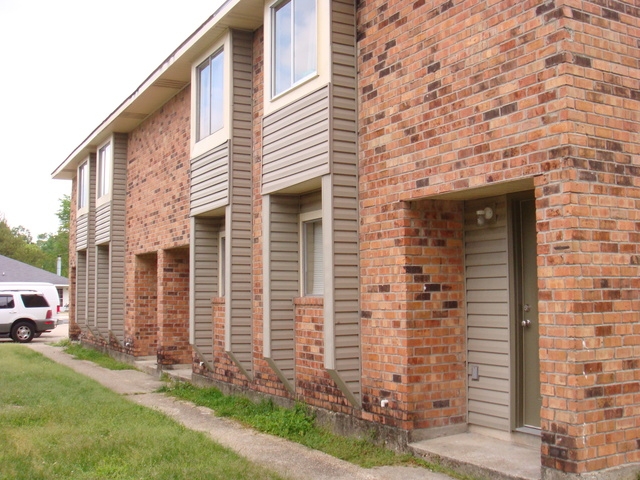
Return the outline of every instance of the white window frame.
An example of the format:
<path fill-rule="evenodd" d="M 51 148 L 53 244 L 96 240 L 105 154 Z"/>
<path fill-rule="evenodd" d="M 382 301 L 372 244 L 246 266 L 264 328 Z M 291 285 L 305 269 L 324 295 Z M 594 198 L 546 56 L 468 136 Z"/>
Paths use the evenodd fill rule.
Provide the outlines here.
<path fill-rule="evenodd" d="M 264 107 L 265 115 L 273 112 L 294 101 L 307 95 L 330 82 L 330 17 L 331 3 L 323 0 L 316 0 L 316 71 L 299 80 L 287 89 L 276 94 L 274 82 L 275 70 L 274 66 L 275 56 L 275 34 L 274 30 L 276 10 L 289 1 L 296 0 L 276 0 L 265 2 L 265 21 L 264 25 L 265 31 L 264 35 L 265 43 L 265 67 L 264 80 L 265 84 Z"/>
<path fill-rule="evenodd" d="M 223 90 L 225 82 L 224 73 L 224 61 L 226 53 L 223 47 L 210 55 L 196 67 L 196 91 L 197 99 L 196 136 L 196 141 L 201 141 L 224 127 L 224 116 L 220 109 L 224 105 Z M 203 86 L 203 77 L 202 73 L 205 65 L 209 74 L 209 80 L 207 86 Z M 220 78 L 213 75 L 216 71 L 210 67 L 214 64 L 221 66 Z M 209 123 L 205 130 L 203 123 L 204 118 L 203 111 L 206 110 L 206 119 Z M 208 98 L 208 104 L 206 108 L 203 108 L 203 98 Z M 217 111 L 219 118 L 214 118 L 213 113 Z M 218 92 L 218 95 L 214 95 L 213 92 Z M 215 100 L 220 102 L 214 104 Z"/>
<path fill-rule="evenodd" d="M 78 214 L 82 214 L 88 212 L 89 206 L 89 185 L 90 179 L 89 162 L 85 161 L 79 165 L 77 173 L 77 204 Z"/>
<path fill-rule="evenodd" d="M 319 246 L 317 243 L 318 237 L 314 234 L 313 238 L 309 238 L 308 229 L 309 226 L 319 224 L 321 229 L 323 228 L 322 217 L 322 213 L 319 209 L 318 211 L 299 213 L 300 250 L 300 276 L 301 296 L 324 296 L 324 257 L 325 251 L 322 239 L 322 230 L 320 231 Z M 320 254 L 320 257 L 314 255 L 314 252 Z M 319 272 L 315 269 L 320 268 Z"/>
<path fill-rule="evenodd" d="M 229 139 L 230 132 L 231 72 L 231 36 L 228 32 L 208 50 L 194 61 L 191 70 L 191 84 L 192 88 L 191 103 L 191 159 L 199 156 L 222 144 Z M 205 61 L 219 54 L 223 54 L 222 119 L 222 126 L 203 138 L 199 138 L 200 87 L 199 68 Z"/>
<path fill-rule="evenodd" d="M 101 145 L 98 149 L 96 163 L 97 167 L 96 178 L 96 198 L 100 204 L 111 199 L 113 168 L 113 142 L 110 140 Z"/>
<path fill-rule="evenodd" d="M 315 0 L 281 0 L 271 7 L 272 36 L 271 43 L 272 57 L 273 61 L 271 71 L 271 96 L 276 97 L 313 77 L 317 74 L 317 17 L 317 5 Z M 315 14 L 306 28 L 298 28 L 296 21 L 300 12 L 305 12 L 303 2 L 312 2 L 316 9 Z M 278 63 L 278 31 L 285 30 L 289 37 L 290 44 L 287 52 L 281 53 L 283 62 Z M 278 68 L 274 68 L 276 63 L 280 65 L 284 63 L 287 67 L 285 83 L 278 90 Z M 279 27 L 279 22 L 285 19 L 279 19 L 278 13 L 284 10 L 285 6 L 289 6 L 290 17 L 285 24 Z M 298 62 L 303 63 L 309 60 L 308 71 L 297 74 Z M 308 43 L 309 50 L 297 55 L 298 46 L 303 46 Z M 312 58 L 303 58 L 308 56 Z"/>

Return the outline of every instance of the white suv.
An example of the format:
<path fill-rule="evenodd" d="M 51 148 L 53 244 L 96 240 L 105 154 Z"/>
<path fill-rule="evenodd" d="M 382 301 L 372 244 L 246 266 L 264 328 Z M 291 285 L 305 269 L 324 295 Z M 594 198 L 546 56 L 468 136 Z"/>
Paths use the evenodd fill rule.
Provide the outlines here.
<path fill-rule="evenodd" d="M 26 290 L 0 290 L 0 338 L 10 337 L 15 341 L 21 343 L 27 343 L 40 334 L 49 331 L 55 327 L 52 310 L 43 294 L 39 292 Z"/>

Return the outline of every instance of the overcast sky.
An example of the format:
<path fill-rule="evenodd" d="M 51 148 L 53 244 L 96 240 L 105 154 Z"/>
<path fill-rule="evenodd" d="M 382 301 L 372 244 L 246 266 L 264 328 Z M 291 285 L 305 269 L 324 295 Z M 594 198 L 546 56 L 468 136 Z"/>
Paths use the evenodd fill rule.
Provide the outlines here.
<path fill-rule="evenodd" d="M 30 231 L 34 240 L 42 233 L 56 233 L 59 223 L 56 215 L 63 195 L 71 193 L 71 181 L 51 180 L 51 174 L 83 140 L 141 84 L 180 44 L 215 12 L 223 0 L 112 0 L 105 2 L 82 0 L 0 0 L 0 93 L 0 216 L 6 219 L 10 227 L 23 226 Z"/>

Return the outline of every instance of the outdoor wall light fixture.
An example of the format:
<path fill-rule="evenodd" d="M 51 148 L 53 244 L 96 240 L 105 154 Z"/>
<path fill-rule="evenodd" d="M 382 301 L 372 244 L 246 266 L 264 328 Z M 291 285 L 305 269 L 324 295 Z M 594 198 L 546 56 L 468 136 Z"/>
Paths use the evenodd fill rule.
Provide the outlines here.
<path fill-rule="evenodd" d="M 493 208 L 488 206 L 482 209 L 476 211 L 477 219 L 477 226 L 483 226 L 487 224 L 492 223 L 496 220 L 496 216 Z"/>

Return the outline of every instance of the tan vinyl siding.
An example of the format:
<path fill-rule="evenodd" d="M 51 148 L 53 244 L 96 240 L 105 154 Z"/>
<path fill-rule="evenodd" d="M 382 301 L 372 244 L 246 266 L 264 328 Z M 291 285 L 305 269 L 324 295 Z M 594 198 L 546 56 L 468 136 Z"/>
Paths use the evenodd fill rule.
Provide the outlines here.
<path fill-rule="evenodd" d="M 76 250 L 82 250 L 88 248 L 89 221 L 89 214 L 84 214 L 77 217 L 76 224 Z"/>
<path fill-rule="evenodd" d="M 468 395 L 469 423 L 482 426 L 506 431 L 510 430 L 510 356 L 508 239 L 506 201 L 504 197 L 480 200 L 465 204 L 465 255 L 468 361 L 470 368 L 477 366 L 479 370 L 479 381 L 469 380 Z M 483 209 L 489 204 L 496 209 L 497 221 L 481 227 L 477 225 L 476 210 Z"/>
<path fill-rule="evenodd" d="M 191 205 L 191 215 L 195 216 L 227 205 L 229 192 L 229 143 L 226 142 L 211 151 L 191 161 L 191 181 L 190 185 Z"/>
<path fill-rule="evenodd" d="M 263 155 L 262 188 L 264 194 L 275 192 L 323 175 L 329 173 L 329 88 L 326 86 L 306 97 L 268 116 L 263 119 Z"/>
<path fill-rule="evenodd" d="M 87 259 L 86 263 L 87 267 L 87 280 L 86 301 L 87 325 L 91 327 L 96 327 L 95 295 L 96 291 L 96 259 L 95 236 L 95 226 L 96 222 L 95 213 L 96 171 L 96 158 L 95 154 L 91 154 L 88 161 L 89 167 L 89 198 L 88 202 L 89 212 L 87 222 Z"/>
<path fill-rule="evenodd" d="M 96 271 L 95 278 L 96 278 L 95 300 L 96 326 L 101 335 L 108 337 L 109 311 L 109 291 L 110 287 L 109 276 L 109 246 L 98 246 L 96 249 Z"/>
<path fill-rule="evenodd" d="M 357 139 L 357 105 L 355 8 L 353 1 L 332 1 L 331 6 L 332 84 L 330 108 L 331 128 L 332 213 L 333 257 L 333 279 L 334 283 L 333 308 L 335 364 L 334 376 L 338 377 L 355 401 L 359 403 L 361 388 L 359 277 Z"/>
<path fill-rule="evenodd" d="M 125 294 L 124 290 L 125 276 L 125 205 L 127 186 L 127 151 L 128 135 L 118 133 L 114 135 L 113 146 L 114 162 L 113 173 L 113 183 L 111 203 L 110 233 L 110 299 L 109 330 L 122 344 L 124 341 Z"/>
<path fill-rule="evenodd" d="M 299 197 L 271 196 L 266 199 L 270 204 L 270 216 L 267 220 L 270 229 L 266 255 L 268 255 L 270 268 L 268 289 L 270 293 L 270 304 L 264 307 L 269 309 L 270 326 L 270 357 L 272 366 L 291 391 L 295 389 L 295 316 L 293 299 L 299 296 L 300 291 L 299 238 Z"/>
<path fill-rule="evenodd" d="M 87 325 L 88 321 L 87 312 L 87 250 L 81 250 L 77 252 L 76 263 L 77 263 L 76 272 L 76 321 L 79 325 Z"/>
<path fill-rule="evenodd" d="M 193 294 L 193 320 L 194 330 L 193 343 L 200 354 L 204 356 L 204 360 L 212 366 L 214 361 L 213 350 L 213 323 L 212 298 L 218 295 L 219 289 L 219 235 L 224 218 L 217 218 L 195 217 L 193 225 L 193 274 L 194 278 L 192 296 Z"/>
<path fill-rule="evenodd" d="M 252 101 L 252 35 L 247 32 L 232 31 L 232 64 L 233 74 L 232 122 L 233 126 L 230 153 L 230 202 L 227 208 L 225 232 L 229 273 L 225 290 L 226 302 L 225 310 L 227 335 L 226 348 L 230 356 L 250 378 L 253 370 L 253 345 L 252 324 L 253 312 L 252 291 L 252 246 L 253 242 L 252 225 Z"/>
<path fill-rule="evenodd" d="M 107 202 L 100 205 L 96 208 L 96 244 L 99 245 L 107 243 L 110 241 L 111 231 L 110 232 L 111 222 L 111 202 Z"/>

